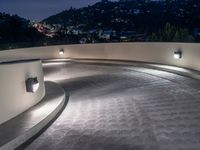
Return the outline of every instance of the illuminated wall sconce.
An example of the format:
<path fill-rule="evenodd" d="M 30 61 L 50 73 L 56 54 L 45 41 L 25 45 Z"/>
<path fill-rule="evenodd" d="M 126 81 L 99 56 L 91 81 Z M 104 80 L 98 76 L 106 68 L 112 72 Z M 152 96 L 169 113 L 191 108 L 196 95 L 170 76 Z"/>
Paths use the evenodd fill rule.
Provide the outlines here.
<path fill-rule="evenodd" d="M 39 83 L 37 77 L 33 78 L 28 78 L 26 81 L 26 88 L 27 92 L 31 92 L 34 93 L 38 90 L 39 86 Z"/>
<path fill-rule="evenodd" d="M 177 59 L 181 59 L 182 57 L 182 52 L 180 51 L 175 51 L 174 54 L 174 58 Z"/>
<path fill-rule="evenodd" d="M 64 53 L 64 49 L 63 48 L 59 50 L 59 55 L 63 55 Z"/>

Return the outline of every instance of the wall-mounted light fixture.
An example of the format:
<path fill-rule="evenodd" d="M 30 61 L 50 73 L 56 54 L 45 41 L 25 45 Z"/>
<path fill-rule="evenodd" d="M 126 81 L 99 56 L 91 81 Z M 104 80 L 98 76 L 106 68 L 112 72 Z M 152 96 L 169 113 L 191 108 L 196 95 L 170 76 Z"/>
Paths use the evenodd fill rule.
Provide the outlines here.
<path fill-rule="evenodd" d="M 39 83 L 37 77 L 33 78 L 28 78 L 26 81 L 26 88 L 27 92 L 31 92 L 34 93 L 38 90 L 39 86 Z"/>
<path fill-rule="evenodd" d="M 182 52 L 178 50 L 179 51 L 175 51 L 174 54 L 174 58 L 177 59 L 181 59 L 182 57 Z"/>
<path fill-rule="evenodd" d="M 63 48 L 59 50 L 59 55 L 63 55 L 64 53 L 64 49 Z"/>

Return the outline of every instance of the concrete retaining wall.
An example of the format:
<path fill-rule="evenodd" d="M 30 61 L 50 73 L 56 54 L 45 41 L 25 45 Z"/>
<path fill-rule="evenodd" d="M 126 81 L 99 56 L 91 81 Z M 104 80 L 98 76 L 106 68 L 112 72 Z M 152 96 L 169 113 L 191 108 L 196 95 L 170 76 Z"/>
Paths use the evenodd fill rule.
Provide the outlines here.
<path fill-rule="evenodd" d="M 6 60 L 29 59 L 35 58 L 46 59 L 66 58 L 89 59 L 106 59 L 123 60 L 140 61 L 158 63 L 183 67 L 194 69 L 200 71 L 200 65 L 199 61 L 200 55 L 200 44 L 192 43 L 106 43 L 104 44 L 96 44 L 74 45 L 63 45 L 43 47 L 39 47 L 20 49 L 5 51 L 0 52 L 0 60 L 2 61 Z M 173 57 L 173 52 L 178 49 L 182 50 L 183 54 L 183 58 L 180 60 L 175 60 Z M 64 55 L 60 56 L 58 52 L 62 47 L 65 51 Z"/>
<path fill-rule="evenodd" d="M 31 61 L 13 62 L 12 62 L 0 64 L 0 124 L 14 117 L 23 112 L 40 101 L 44 96 L 45 94 L 45 89 L 44 85 L 43 74 L 42 65 L 40 60 L 35 60 Z M 37 77 L 40 85 L 38 90 L 34 93 L 32 93 L 26 92 L 26 86 L 25 82 L 27 78 L 31 78 L 29 77 Z"/>

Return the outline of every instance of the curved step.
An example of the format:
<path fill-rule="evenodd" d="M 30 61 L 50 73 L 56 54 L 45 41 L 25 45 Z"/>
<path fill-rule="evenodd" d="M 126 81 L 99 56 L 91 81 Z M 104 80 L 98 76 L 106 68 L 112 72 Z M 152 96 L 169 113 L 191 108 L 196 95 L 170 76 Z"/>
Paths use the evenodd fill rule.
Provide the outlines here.
<path fill-rule="evenodd" d="M 58 85 L 55 83 L 51 82 L 47 82 L 45 83 L 46 89 L 46 93 L 45 97 L 41 100 L 41 102 L 31 108 L 23 113 L 12 119 L 0 125 L 0 150 L 10 150 L 14 149 L 18 147 L 30 139 L 38 133 L 48 125 L 56 116 L 62 109 L 65 105 L 65 101 L 66 97 L 65 91 Z"/>

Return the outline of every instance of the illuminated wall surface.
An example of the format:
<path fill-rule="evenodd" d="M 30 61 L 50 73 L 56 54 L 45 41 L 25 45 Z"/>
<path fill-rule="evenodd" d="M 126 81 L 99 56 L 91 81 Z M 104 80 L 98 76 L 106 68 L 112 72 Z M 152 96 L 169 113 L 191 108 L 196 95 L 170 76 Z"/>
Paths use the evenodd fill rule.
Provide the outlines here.
<path fill-rule="evenodd" d="M 0 51 L 0 60 L 3 61 L 15 60 L 30 59 L 40 58 L 41 59 L 55 59 L 59 58 L 84 59 L 127 60 L 134 61 L 150 62 L 183 67 L 194 69 L 200 71 L 200 65 L 199 61 L 200 55 L 200 44 L 190 43 L 110 43 L 106 44 L 96 44 L 74 45 L 63 45 L 44 47 L 37 47 L 4 51 Z M 41 100 L 45 93 L 42 68 L 41 61 L 36 61 L 32 62 L 26 62 L 8 63 L 0 64 L 0 71 L 1 69 L 0 78 L 0 124 L 4 122 L 26 110 Z M 27 92 L 26 81 L 29 78 L 33 78 L 35 83 L 35 78 L 36 76 L 39 83 L 39 88 L 37 90 L 38 84 L 33 85 L 36 89 L 35 93 Z M 181 52 L 181 59 L 174 59 L 179 57 L 178 53 L 174 56 L 174 52 L 179 52 Z"/>
<path fill-rule="evenodd" d="M 140 61 L 158 63 L 183 67 L 189 68 L 197 70 L 200 70 L 200 65 L 199 61 L 200 55 L 200 44 L 194 43 L 107 43 L 105 44 L 96 44 L 74 45 L 63 45 L 44 47 L 39 47 L 20 49 L 5 51 L 0 51 L 0 60 L 26 59 L 39 58 L 43 59 L 62 58 L 67 58 L 88 59 L 108 59 L 123 60 Z M 174 52 L 180 50 L 182 53 L 182 59 L 174 59 Z M 60 51 L 62 48 L 64 52 Z M 62 55 L 58 54 L 62 52 Z"/>
<path fill-rule="evenodd" d="M 45 94 L 45 89 L 44 85 L 43 74 L 42 65 L 40 60 L 34 60 L 32 61 L 21 61 L 17 62 L 1 63 L 0 66 L 0 72 L 1 70 L 0 77 L 0 124 L 14 117 L 23 112 L 40 101 L 43 97 Z M 26 82 L 28 78 L 34 78 L 37 77 L 38 83 L 34 84 L 33 85 L 33 92 L 29 92 L 27 91 Z"/>

